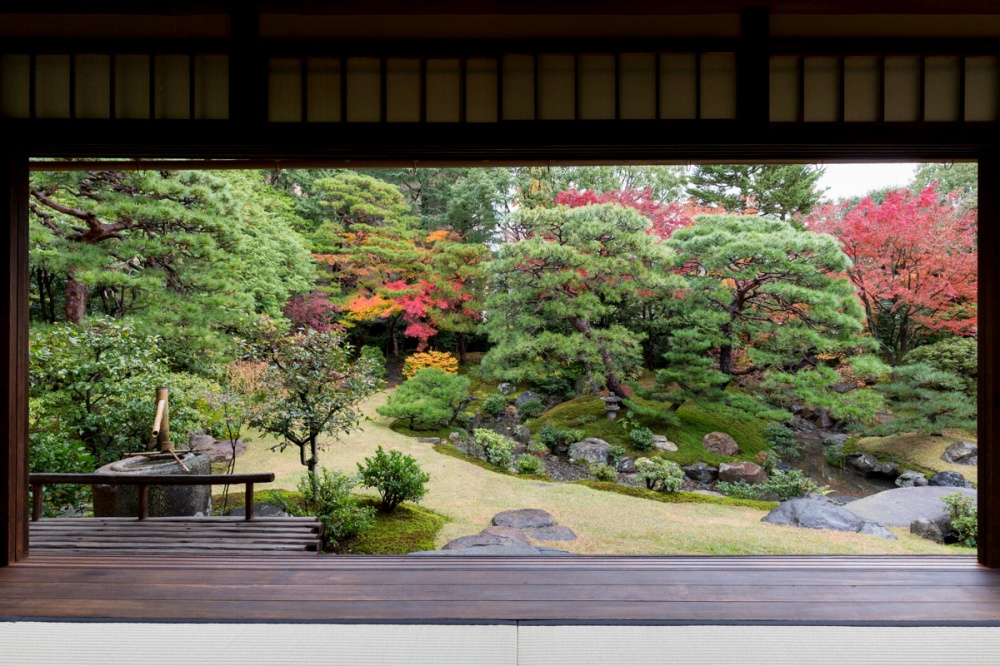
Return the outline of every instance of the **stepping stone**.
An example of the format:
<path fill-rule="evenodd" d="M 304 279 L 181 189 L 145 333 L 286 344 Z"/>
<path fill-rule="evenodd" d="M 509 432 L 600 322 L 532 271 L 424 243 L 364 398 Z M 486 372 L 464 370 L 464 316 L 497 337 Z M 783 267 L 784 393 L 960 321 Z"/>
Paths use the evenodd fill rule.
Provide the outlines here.
<path fill-rule="evenodd" d="M 547 527 L 557 525 L 557 522 L 553 516 L 544 510 L 536 509 L 519 509 L 506 511 L 496 514 L 492 520 L 492 525 L 497 526 L 514 527 L 519 529 Z"/>
<path fill-rule="evenodd" d="M 510 545 L 506 546 L 496 545 L 471 547 L 432 551 L 422 551 L 411 553 L 409 555 L 424 556 L 434 555 L 453 556 L 535 556 L 543 554 L 540 549 L 529 545 Z"/>
<path fill-rule="evenodd" d="M 569 528 L 564 526 L 553 525 L 553 526 L 534 528 L 527 528 L 521 533 L 532 539 L 540 541 L 572 541 L 577 539 L 577 535 Z"/>

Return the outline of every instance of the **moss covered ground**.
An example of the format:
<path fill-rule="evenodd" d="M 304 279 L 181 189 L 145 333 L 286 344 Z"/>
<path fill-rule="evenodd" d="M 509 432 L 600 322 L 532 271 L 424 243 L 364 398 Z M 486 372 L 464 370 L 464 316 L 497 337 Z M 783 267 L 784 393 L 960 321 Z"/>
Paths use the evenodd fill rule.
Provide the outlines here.
<path fill-rule="evenodd" d="M 915 434 L 902 434 L 886 437 L 868 437 L 855 439 L 846 443 L 844 449 L 845 453 L 856 452 L 865 452 L 874 455 L 882 461 L 894 461 L 906 468 L 929 474 L 945 471 L 954 471 L 960 473 L 969 481 L 977 484 L 978 470 L 977 466 L 957 465 L 943 461 L 941 456 L 950 444 L 962 440 L 976 442 L 975 438 L 956 434 L 933 435 Z"/>

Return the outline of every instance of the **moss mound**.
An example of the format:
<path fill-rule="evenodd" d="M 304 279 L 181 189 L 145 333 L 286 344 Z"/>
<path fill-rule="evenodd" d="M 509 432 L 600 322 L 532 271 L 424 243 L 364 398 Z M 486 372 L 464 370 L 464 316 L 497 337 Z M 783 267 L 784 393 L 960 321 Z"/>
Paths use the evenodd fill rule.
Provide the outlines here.
<path fill-rule="evenodd" d="M 391 514 L 377 514 L 375 526 L 361 535 L 342 544 L 342 553 L 373 555 L 400 555 L 418 551 L 433 550 L 436 536 L 448 519 L 440 514 L 409 503 L 404 503 L 396 508 Z M 377 500 L 368 499 L 368 504 L 377 505 Z"/>

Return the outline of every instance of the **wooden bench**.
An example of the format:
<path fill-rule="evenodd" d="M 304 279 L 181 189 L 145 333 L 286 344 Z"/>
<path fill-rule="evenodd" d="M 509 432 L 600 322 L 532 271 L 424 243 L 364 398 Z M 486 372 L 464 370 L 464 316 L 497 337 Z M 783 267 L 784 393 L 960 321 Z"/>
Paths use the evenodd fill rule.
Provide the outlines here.
<path fill-rule="evenodd" d="M 253 509 L 253 484 L 272 482 L 275 476 L 270 473 L 224 475 L 176 475 L 138 476 L 95 474 L 60 474 L 36 473 L 29 476 L 33 500 L 32 520 L 29 529 L 29 541 L 32 552 L 90 555 L 137 554 L 229 555 L 234 554 L 273 555 L 316 554 L 322 547 L 323 524 L 316 517 L 255 517 Z M 139 504 L 137 517 L 43 518 L 43 486 L 58 484 L 138 485 Z M 225 484 L 246 484 L 245 516 L 148 517 L 148 487 L 165 485 L 220 485 Z"/>

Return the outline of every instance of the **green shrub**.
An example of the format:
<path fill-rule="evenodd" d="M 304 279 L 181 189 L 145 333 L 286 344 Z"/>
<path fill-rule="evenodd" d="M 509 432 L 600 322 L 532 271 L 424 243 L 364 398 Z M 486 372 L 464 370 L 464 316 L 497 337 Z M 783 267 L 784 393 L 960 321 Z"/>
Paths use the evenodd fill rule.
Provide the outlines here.
<path fill-rule="evenodd" d="M 826 447 L 824 454 L 824 457 L 828 465 L 829 465 L 843 470 L 846 456 L 842 448 L 835 446 Z"/>
<path fill-rule="evenodd" d="M 507 406 L 506 397 L 499 393 L 494 393 L 483 400 L 482 407 L 482 411 L 487 414 L 493 416 L 497 416 L 503 413 Z"/>
<path fill-rule="evenodd" d="M 397 389 L 388 395 L 385 405 L 376 410 L 379 414 L 399 419 L 408 419 L 410 430 L 428 430 L 452 424 L 469 400 L 470 379 L 466 377 L 447 373 L 437 368 L 426 368 L 418 371 L 414 377 L 400 385 Z"/>
<path fill-rule="evenodd" d="M 597 481 L 604 482 L 613 482 L 617 481 L 617 469 L 607 464 L 598 463 L 590 466 L 591 473 Z"/>
<path fill-rule="evenodd" d="M 537 432 L 540 442 L 547 447 L 549 451 L 555 453 L 558 447 L 567 445 L 583 438 L 583 433 L 578 430 L 571 430 L 559 428 L 552 426 L 542 426 Z"/>
<path fill-rule="evenodd" d="M 386 364 L 386 359 L 382 351 L 379 347 L 371 345 L 363 345 L 360 350 L 360 357 L 372 360 L 373 375 L 381 379 L 385 379 L 388 375 Z"/>
<path fill-rule="evenodd" d="M 894 367 L 891 383 L 879 387 L 890 401 L 894 418 L 869 429 L 869 433 L 875 435 L 889 435 L 901 432 L 917 432 L 939 434 L 946 430 L 975 430 L 977 410 L 975 391 L 969 388 L 969 379 L 948 369 L 939 369 L 923 363 L 912 364 Z"/>
<path fill-rule="evenodd" d="M 389 513 L 404 501 L 418 502 L 426 493 L 425 485 L 430 478 L 429 474 L 423 472 L 413 457 L 392 449 L 387 455 L 379 445 L 374 458 L 365 458 L 365 464 L 357 463 L 361 482 L 363 486 L 377 489 L 381 498 L 380 510 L 384 513 Z"/>
<path fill-rule="evenodd" d="M 29 455 L 30 473 L 93 473 L 98 463 L 81 443 L 74 441 L 64 434 L 45 432 L 29 434 Z M 44 500 L 43 505 L 45 515 L 51 517 L 57 515 L 59 509 L 67 506 L 78 509 L 91 501 L 91 485 L 47 485 L 43 487 Z"/>
<path fill-rule="evenodd" d="M 793 469 L 788 471 L 774 470 L 766 482 L 758 484 L 750 484 L 742 480 L 735 482 L 720 482 L 716 484 L 715 489 L 727 496 L 745 499 L 757 499 L 764 495 L 776 495 L 779 501 L 784 501 L 811 493 L 819 493 L 823 494 L 827 491 L 805 475 L 799 470 Z"/>
<path fill-rule="evenodd" d="M 685 479 L 685 474 L 675 462 L 664 459 L 639 458 L 635 463 L 638 474 L 636 479 L 646 484 L 647 489 L 665 492 L 678 492 Z"/>
<path fill-rule="evenodd" d="M 976 379 L 978 375 L 978 341 L 973 338 L 952 337 L 935 343 L 918 347 L 907 354 L 905 360 L 906 365 L 919 364 L 926 365 L 934 369 L 954 373 L 963 378 L 966 392 L 970 395 L 974 395 L 976 388 Z"/>
<path fill-rule="evenodd" d="M 624 447 L 616 445 L 610 445 L 608 448 L 608 457 L 612 464 L 616 465 L 622 461 L 626 456 L 626 450 Z"/>
<path fill-rule="evenodd" d="M 634 449 L 641 451 L 647 451 L 652 450 L 654 434 L 649 428 L 642 426 L 632 428 L 629 434 L 629 439 Z"/>
<path fill-rule="evenodd" d="M 586 425 L 595 422 L 599 420 L 599 416 L 595 414 L 584 414 L 576 419 L 576 425 Z"/>
<path fill-rule="evenodd" d="M 961 493 L 952 493 L 941 498 L 947 506 L 952 526 L 955 530 L 961 543 L 969 547 L 976 547 L 978 540 L 978 510 L 975 498 Z"/>
<path fill-rule="evenodd" d="M 487 461 L 496 466 L 506 470 L 511 469 L 514 463 L 513 454 L 514 442 L 505 436 L 488 429 L 475 429 L 474 434 L 475 442 L 483 451 Z"/>
<path fill-rule="evenodd" d="M 536 456 L 529 454 L 525 454 L 518 457 L 517 462 L 517 470 L 518 474 L 527 475 L 544 475 L 546 471 L 543 461 Z"/>
<path fill-rule="evenodd" d="M 764 436 L 768 443 L 777 454 L 784 458 L 798 458 L 802 453 L 805 446 L 798 441 L 793 431 L 781 423 L 770 423 L 764 429 Z"/>
<path fill-rule="evenodd" d="M 366 506 L 350 494 L 357 483 L 355 478 L 324 469 L 315 477 L 310 473 L 305 473 L 298 483 L 298 489 L 302 496 L 302 508 L 296 511 L 291 504 L 282 507 L 291 512 L 317 516 L 324 525 L 324 542 L 328 549 L 371 528 L 375 522 L 375 507 Z M 318 499 L 313 499 L 314 488 L 318 488 Z"/>
<path fill-rule="evenodd" d="M 532 418 L 539 415 L 545 411 L 545 407 L 539 398 L 532 398 L 523 402 L 518 408 L 518 413 L 522 418 L 527 419 Z"/>
<path fill-rule="evenodd" d="M 549 452 L 548 447 L 543 443 L 536 440 L 529 443 L 528 448 L 528 452 L 536 454 Z"/>
<path fill-rule="evenodd" d="M 528 382 L 534 390 L 541 394 L 558 398 L 562 398 L 573 395 L 574 391 L 574 385 L 573 381 L 563 376 L 555 375 L 557 376 L 534 376 L 528 378 Z"/>

